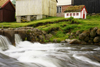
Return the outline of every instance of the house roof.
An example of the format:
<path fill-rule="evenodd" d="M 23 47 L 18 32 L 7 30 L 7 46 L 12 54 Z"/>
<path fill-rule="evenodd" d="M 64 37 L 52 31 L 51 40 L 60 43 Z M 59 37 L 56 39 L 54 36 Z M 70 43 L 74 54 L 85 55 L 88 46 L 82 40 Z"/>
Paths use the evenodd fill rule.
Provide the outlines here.
<path fill-rule="evenodd" d="M 76 5 L 78 6 L 74 5 L 76 6 L 68 6 L 64 12 L 79 12 L 86 6 L 84 5 Z"/>
<path fill-rule="evenodd" d="M 11 0 L 0 0 L 0 8 L 4 7 L 2 6 L 4 5 L 9 1 Z"/>

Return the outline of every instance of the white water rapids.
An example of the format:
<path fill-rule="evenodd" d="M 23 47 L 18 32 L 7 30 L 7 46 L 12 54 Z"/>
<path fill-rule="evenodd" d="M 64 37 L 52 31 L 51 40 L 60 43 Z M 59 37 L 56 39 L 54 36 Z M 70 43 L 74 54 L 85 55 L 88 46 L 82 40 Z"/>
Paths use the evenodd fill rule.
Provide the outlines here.
<path fill-rule="evenodd" d="M 9 49 L 5 51 L 0 51 L 2 54 L 1 54 L 0 55 L 0 67 L 100 67 L 100 48 L 99 46 L 87 45 L 74 45 L 58 43 L 50 43 L 46 44 L 36 43 L 32 43 L 28 41 L 23 41 L 19 40 L 20 37 L 18 37 L 18 34 L 16 38 L 18 39 L 16 44 L 16 47 L 12 46 L 13 45 L 8 44 L 8 47 Z M 5 55 L 10 57 L 8 58 L 4 56 L 1 55 L 4 54 Z M 8 59 L 12 59 L 13 60 L 8 60 Z M 16 58 L 18 60 L 15 60 Z M 13 59 L 14 57 L 15 59 Z M 4 61 L 5 60 L 7 61 Z"/>

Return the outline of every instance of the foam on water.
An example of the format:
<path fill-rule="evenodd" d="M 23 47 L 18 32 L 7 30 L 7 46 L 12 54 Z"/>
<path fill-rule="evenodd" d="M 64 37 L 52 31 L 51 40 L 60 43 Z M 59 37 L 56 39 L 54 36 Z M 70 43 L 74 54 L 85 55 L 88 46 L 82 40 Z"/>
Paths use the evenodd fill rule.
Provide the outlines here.
<path fill-rule="evenodd" d="M 91 53 L 92 54 L 95 52 L 93 51 L 82 51 L 81 52 L 82 48 L 86 48 L 84 47 L 77 47 L 81 49 L 79 50 L 78 51 L 75 45 L 75 47 L 73 46 L 67 45 L 67 46 L 63 44 L 63 45 L 60 43 L 53 43 L 43 44 L 36 42 L 37 43 L 32 43 L 28 41 L 18 41 L 18 43 L 16 43 L 16 47 L 12 46 L 13 45 L 8 45 L 9 49 L 5 51 L 1 51 L 1 53 L 2 53 L 13 58 L 15 58 L 20 62 L 27 64 L 30 64 L 31 66 L 32 67 L 80 67 L 80 66 L 76 66 L 79 64 L 84 63 L 82 66 L 81 64 L 81 67 L 86 67 L 85 66 L 85 63 L 83 62 L 88 62 L 90 66 L 92 65 L 94 67 L 100 67 L 100 64 L 97 62 L 92 60 L 85 56 L 85 54 Z M 93 49 L 95 48 L 92 49 L 97 50 L 97 48 Z M 82 55 L 77 55 L 80 54 Z M 2 63 L 1 65 L 3 65 Z"/>
<path fill-rule="evenodd" d="M 93 61 L 90 59 L 84 56 L 79 56 L 75 54 L 74 53 L 73 57 L 82 61 L 87 62 L 94 65 L 100 66 L 100 63 Z"/>

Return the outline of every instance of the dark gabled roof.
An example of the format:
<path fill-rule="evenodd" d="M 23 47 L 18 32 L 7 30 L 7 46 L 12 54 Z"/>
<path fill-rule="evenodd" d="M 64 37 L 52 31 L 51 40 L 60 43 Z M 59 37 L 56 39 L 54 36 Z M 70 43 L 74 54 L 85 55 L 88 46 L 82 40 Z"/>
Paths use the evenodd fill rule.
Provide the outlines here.
<path fill-rule="evenodd" d="M 0 7 L 1 9 L 3 5 L 7 3 L 6 2 L 10 1 L 8 0 L 0 0 Z"/>
<path fill-rule="evenodd" d="M 64 12 L 80 12 L 83 8 L 84 7 L 86 6 L 84 5 L 76 5 L 78 6 L 74 5 L 76 6 L 68 6 Z"/>
<path fill-rule="evenodd" d="M 10 3 L 15 10 L 15 8 L 13 4 L 12 4 L 10 0 L 0 0 L 0 9 L 4 7 L 6 4 Z"/>

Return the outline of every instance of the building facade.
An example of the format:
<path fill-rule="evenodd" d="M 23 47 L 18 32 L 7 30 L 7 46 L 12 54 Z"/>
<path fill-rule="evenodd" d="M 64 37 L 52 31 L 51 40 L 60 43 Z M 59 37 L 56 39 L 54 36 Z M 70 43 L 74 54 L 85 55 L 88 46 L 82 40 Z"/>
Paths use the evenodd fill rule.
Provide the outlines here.
<path fill-rule="evenodd" d="M 36 20 L 48 17 L 49 16 L 56 16 L 56 12 L 57 0 L 16 0 L 16 18 L 17 22 L 21 22 L 28 21 Z"/>
<path fill-rule="evenodd" d="M 64 12 L 68 6 L 71 6 L 72 2 L 71 4 L 71 0 L 58 0 L 57 7 L 57 16 L 60 17 L 64 17 Z"/>
<path fill-rule="evenodd" d="M 65 18 L 74 17 L 75 18 L 79 18 L 86 19 L 87 11 L 85 5 L 80 5 L 78 6 L 70 6 L 66 8 L 65 13 Z"/>

